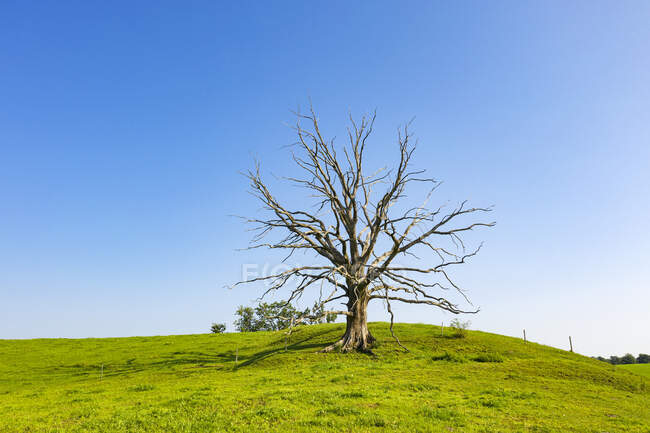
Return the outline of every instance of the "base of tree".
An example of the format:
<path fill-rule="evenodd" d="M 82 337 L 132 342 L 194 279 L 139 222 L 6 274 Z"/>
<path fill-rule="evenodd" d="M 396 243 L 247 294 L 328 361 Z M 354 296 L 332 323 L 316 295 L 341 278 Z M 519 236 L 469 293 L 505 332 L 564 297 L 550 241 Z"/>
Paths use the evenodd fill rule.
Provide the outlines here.
<path fill-rule="evenodd" d="M 346 332 L 341 339 L 323 349 L 322 352 L 331 352 L 338 349 L 341 353 L 346 353 L 355 351 L 374 355 L 371 349 L 373 344 L 376 340 L 366 327 L 350 327 Z"/>

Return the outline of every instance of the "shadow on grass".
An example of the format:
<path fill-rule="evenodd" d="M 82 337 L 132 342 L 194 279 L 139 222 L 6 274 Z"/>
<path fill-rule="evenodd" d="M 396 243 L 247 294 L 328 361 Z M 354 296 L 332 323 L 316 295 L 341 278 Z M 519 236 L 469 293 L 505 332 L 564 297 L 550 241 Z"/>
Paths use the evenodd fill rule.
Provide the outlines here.
<path fill-rule="evenodd" d="M 328 344 L 325 342 L 319 342 L 307 343 L 326 334 L 332 333 L 332 330 L 327 330 L 318 333 L 309 335 L 307 338 L 291 343 L 286 346 L 286 351 L 290 350 L 295 351 L 309 349 L 324 348 Z M 256 353 L 247 358 L 243 362 L 236 364 L 235 369 L 238 369 L 249 366 L 271 357 L 276 354 L 285 352 L 285 347 L 279 347 L 279 348 L 262 351 Z M 284 344 L 284 338 L 274 341 L 274 344 Z"/>
<path fill-rule="evenodd" d="M 161 354 L 159 359 L 149 362 L 135 358 L 128 359 L 121 363 L 80 363 L 65 365 L 42 367 L 39 372 L 43 377 L 55 378 L 86 379 L 119 377 L 146 371 L 167 371 L 171 373 L 175 371 L 179 374 L 193 368 L 207 368 L 227 370 L 238 369 L 255 364 L 276 354 L 285 352 L 285 340 L 284 336 L 271 340 L 267 344 L 276 348 L 261 351 L 251 355 L 239 353 L 235 350 L 230 350 L 217 353 L 213 353 L 202 351 L 179 351 Z M 288 344 L 286 350 L 295 351 L 324 348 L 328 343 L 321 340 L 321 336 L 334 332 L 331 328 L 318 333 L 312 333 L 303 338 Z M 301 329 L 293 335 L 300 337 Z"/>
<path fill-rule="evenodd" d="M 96 376 L 106 378 L 129 375 L 145 371 L 157 370 L 162 371 L 184 366 L 209 367 L 214 368 L 229 362 L 234 362 L 235 354 L 213 354 L 198 352 L 178 352 L 172 355 L 162 355 L 167 359 L 162 359 L 158 361 L 138 363 L 138 362 L 123 363 L 95 364 L 80 364 L 64 365 L 41 369 L 41 373 L 50 377 L 90 378 Z"/>

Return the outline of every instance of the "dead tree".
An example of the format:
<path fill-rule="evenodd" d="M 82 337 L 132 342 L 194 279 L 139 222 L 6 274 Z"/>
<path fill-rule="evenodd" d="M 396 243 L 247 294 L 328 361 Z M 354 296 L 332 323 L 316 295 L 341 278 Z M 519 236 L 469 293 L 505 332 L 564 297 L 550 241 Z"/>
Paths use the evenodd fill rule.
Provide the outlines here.
<path fill-rule="evenodd" d="M 261 201 L 268 217 L 247 219 L 256 232 L 250 247 L 286 250 L 289 257 L 298 250 L 314 252 L 319 259 L 309 266 L 299 266 L 274 275 L 260 276 L 237 284 L 266 281 L 271 284 L 262 296 L 284 287 L 290 290 L 289 302 L 300 298 L 307 289 L 328 287 L 329 296 L 321 297 L 319 301 L 323 314 L 345 315 L 347 324 L 343 337 L 323 350 L 369 351 L 374 340 L 367 327 L 367 306 L 373 300 L 383 300 L 391 318 L 391 334 L 393 330 L 392 303 L 426 304 L 454 313 L 476 313 L 479 309 L 463 310 L 439 293 L 449 290 L 457 291 L 469 302 L 462 289 L 451 278 L 449 268 L 463 263 L 478 252 L 481 246 L 467 253 L 461 235 L 477 227 L 492 227 L 495 222 L 471 222 L 466 219 L 473 214 L 489 212 L 491 208 L 468 207 L 465 201 L 445 212 L 446 205 L 435 208 L 427 207 L 428 199 L 441 183 L 424 175 L 424 170 L 411 170 L 412 157 L 416 147 L 407 125 L 398 131 L 398 157 L 396 167 L 365 175 L 363 168 L 364 152 L 377 115 L 364 116 L 359 123 L 350 118 L 347 141 L 341 152 L 334 144 L 334 140 L 326 140 L 321 132 L 317 117 L 312 108 L 307 115 L 298 113 L 295 128 L 298 139 L 290 153 L 304 176 L 284 178 L 310 191 L 310 197 L 316 197 L 312 208 L 289 209 L 273 195 L 261 177 L 259 164 L 247 173 L 252 194 Z M 429 184 L 428 193 L 423 204 L 397 211 L 396 203 L 401 202 L 409 185 L 415 183 Z M 421 263 L 413 253 L 420 248 L 428 249 L 429 260 L 423 265 L 397 265 L 395 258 L 407 256 L 412 263 Z M 339 300 L 346 308 L 331 310 L 328 304 Z M 282 235 L 269 242 L 270 235 L 277 233 Z M 302 127 L 307 121 L 308 129 Z"/>

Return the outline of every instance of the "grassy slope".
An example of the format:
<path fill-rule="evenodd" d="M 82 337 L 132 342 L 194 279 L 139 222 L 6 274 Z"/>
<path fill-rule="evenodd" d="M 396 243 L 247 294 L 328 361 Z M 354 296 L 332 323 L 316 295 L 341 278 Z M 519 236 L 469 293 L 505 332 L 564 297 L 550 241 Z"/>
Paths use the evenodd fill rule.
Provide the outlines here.
<path fill-rule="evenodd" d="M 379 338 L 378 358 L 357 354 L 322 354 L 315 351 L 342 333 L 342 325 L 320 325 L 300 328 L 293 336 L 286 353 L 282 332 L 70 340 L 56 339 L 12 341 L 0 339 L 0 431 L 159 432 L 267 431 L 540 432 L 650 432 L 650 380 L 608 364 L 552 348 L 507 337 L 474 331 L 465 339 L 441 338 L 439 326 L 396 324 L 396 331 L 411 352 L 402 354 L 390 338 L 386 323 L 373 323 L 370 330 Z M 234 358 L 238 347 L 239 365 L 234 369 Z M 99 380 L 101 364 L 105 364 L 103 380 Z M 479 358 L 504 362 L 477 362 Z"/>
<path fill-rule="evenodd" d="M 650 378 L 650 364 L 630 364 L 628 365 L 620 365 L 619 367 L 627 370 L 647 377 Z"/>

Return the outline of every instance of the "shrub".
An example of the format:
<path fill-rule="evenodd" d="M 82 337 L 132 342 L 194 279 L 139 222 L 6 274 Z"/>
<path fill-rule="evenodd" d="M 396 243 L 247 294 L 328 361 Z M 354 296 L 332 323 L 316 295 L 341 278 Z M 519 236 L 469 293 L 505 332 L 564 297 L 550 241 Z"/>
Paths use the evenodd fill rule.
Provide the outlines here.
<path fill-rule="evenodd" d="M 211 326 L 211 332 L 214 333 L 221 333 L 225 332 L 226 328 L 226 325 L 221 323 L 213 323 Z"/>
<path fill-rule="evenodd" d="M 450 326 L 453 330 L 452 337 L 457 338 L 466 338 L 467 334 L 467 330 L 472 322 L 467 321 L 463 322 L 458 319 L 455 319 L 450 322 Z"/>

